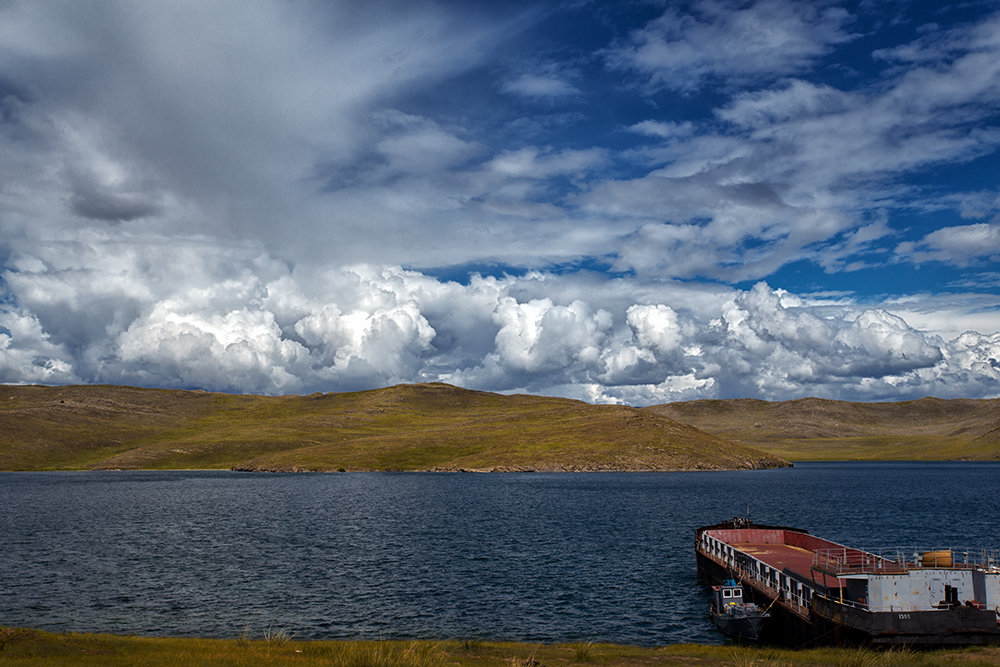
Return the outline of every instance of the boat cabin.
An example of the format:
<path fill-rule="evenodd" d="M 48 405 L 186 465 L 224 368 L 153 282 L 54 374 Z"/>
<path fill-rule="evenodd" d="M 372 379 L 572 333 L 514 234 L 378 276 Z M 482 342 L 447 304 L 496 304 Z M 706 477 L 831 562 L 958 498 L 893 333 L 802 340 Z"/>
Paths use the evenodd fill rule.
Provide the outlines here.
<path fill-rule="evenodd" d="M 720 585 L 712 587 L 713 595 L 713 602 L 716 610 L 723 611 L 727 606 L 734 605 L 740 605 L 744 603 L 742 586 L 732 579 L 727 579 Z"/>

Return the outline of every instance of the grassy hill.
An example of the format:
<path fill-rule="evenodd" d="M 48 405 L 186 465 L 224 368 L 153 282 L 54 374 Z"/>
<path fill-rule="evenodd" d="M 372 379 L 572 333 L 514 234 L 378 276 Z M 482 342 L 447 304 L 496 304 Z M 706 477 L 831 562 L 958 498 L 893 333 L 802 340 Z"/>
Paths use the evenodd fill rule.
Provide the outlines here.
<path fill-rule="evenodd" d="M 522 395 L 510 396 L 461 389 L 445 384 L 402 385 L 364 392 L 269 397 L 109 386 L 0 386 L 0 470 L 233 468 L 251 470 L 670 470 L 755 468 L 785 465 L 781 459 L 712 435 L 653 412 L 620 406 L 596 406 L 573 400 Z"/>
<path fill-rule="evenodd" d="M 965 399 L 944 400 L 932 398 L 890 403 L 858 403 L 811 398 L 779 402 L 746 399 L 692 401 L 648 407 L 646 411 L 678 420 L 703 430 L 791 460 L 1000 460 L 1000 399 L 973 400 Z"/>

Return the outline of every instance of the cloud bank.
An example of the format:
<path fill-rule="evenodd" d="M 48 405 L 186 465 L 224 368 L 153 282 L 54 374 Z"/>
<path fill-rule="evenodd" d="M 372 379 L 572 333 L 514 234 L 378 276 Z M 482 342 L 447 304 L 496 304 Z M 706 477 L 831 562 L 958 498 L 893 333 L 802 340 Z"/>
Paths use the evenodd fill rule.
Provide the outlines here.
<path fill-rule="evenodd" d="M 261 252 L 207 249 L 194 238 L 185 244 L 130 243 L 119 236 L 116 252 L 94 253 L 88 244 L 52 247 L 49 256 L 24 257 L 3 278 L 18 297 L 19 307 L 0 310 L 0 371 L 6 379 L 45 383 L 95 382 L 272 394 L 357 389 L 414 381 L 446 381 L 472 388 L 573 396 L 590 401 L 647 404 L 700 397 L 758 396 L 775 400 L 807 395 L 876 399 L 990 394 L 1000 382 L 1000 335 L 968 332 L 950 340 L 913 329 L 902 318 L 882 308 L 861 308 L 833 300 L 805 299 L 759 282 L 748 290 L 606 280 L 595 275 L 530 273 L 522 276 L 474 277 L 465 285 L 397 267 L 359 266 L 295 270 Z"/>

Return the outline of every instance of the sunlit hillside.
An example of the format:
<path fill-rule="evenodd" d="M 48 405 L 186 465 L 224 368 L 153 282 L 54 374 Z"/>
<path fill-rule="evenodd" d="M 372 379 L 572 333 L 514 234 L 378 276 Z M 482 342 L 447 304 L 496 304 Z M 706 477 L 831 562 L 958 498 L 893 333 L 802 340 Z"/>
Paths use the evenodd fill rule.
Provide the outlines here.
<path fill-rule="evenodd" d="M 596 406 L 573 400 L 522 395 L 510 396 L 467 390 L 443 384 L 400 385 L 372 391 L 273 397 L 107 386 L 0 386 L 0 469 L 35 470 L 104 468 L 124 469 L 227 468 L 286 471 L 389 470 L 539 470 L 566 471 L 737 469 L 784 465 L 782 460 L 650 412 L 622 406 Z"/>
<path fill-rule="evenodd" d="M 1000 399 L 973 400 L 925 398 L 906 402 L 862 403 L 806 398 L 781 402 L 746 399 L 734 400 L 704 400 L 651 406 L 646 411 L 678 420 L 715 434 L 790 460 L 1000 460 Z"/>

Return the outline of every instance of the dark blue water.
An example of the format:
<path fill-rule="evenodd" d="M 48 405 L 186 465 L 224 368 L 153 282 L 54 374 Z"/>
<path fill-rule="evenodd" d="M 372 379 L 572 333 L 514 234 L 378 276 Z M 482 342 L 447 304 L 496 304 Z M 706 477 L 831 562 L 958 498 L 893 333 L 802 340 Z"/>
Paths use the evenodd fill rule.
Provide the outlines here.
<path fill-rule="evenodd" d="M 1000 547 L 996 521 L 1000 513 L 999 463 L 821 463 L 780 470 L 709 473 L 553 474 L 258 474 L 219 472 L 0 473 L 0 625 L 60 630 L 169 635 L 233 636 L 279 628 L 301 638 L 488 638 L 533 641 L 606 641 L 641 644 L 722 641 L 706 618 L 707 598 L 695 579 L 693 541 L 695 528 L 749 512 L 756 521 L 803 527 L 816 534 L 854 546 L 945 545 Z"/>

